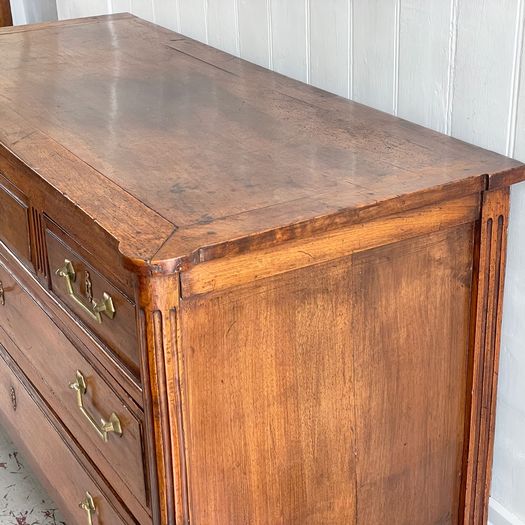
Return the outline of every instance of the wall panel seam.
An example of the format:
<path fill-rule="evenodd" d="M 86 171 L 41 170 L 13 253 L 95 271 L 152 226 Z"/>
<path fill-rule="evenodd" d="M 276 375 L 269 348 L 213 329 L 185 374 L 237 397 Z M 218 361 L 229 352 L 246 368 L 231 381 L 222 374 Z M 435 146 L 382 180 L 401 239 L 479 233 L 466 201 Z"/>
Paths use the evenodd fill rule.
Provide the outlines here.
<path fill-rule="evenodd" d="M 310 0 L 304 0 L 305 18 L 305 41 L 306 51 L 305 55 L 306 65 L 306 83 L 310 85 L 311 73 L 311 33 L 310 35 L 311 28 L 310 17 L 311 13 L 310 9 Z"/>
<path fill-rule="evenodd" d="M 209 0 L 204 0 L 204 15 L 205 35 L 205 43 L 209 45 L 209 30 L 208 17 L 208 13 L 209 3 L 208 5 Z"/>
<path fill-rule="evenodd" d="M 453 101 L 454 97 L 455 70 L 456 64 L 458 27 L 459 7 L 459 0 L 451 0 L 450 9 L 449 47 L 448 65 L 447 84 L 446 107 L 445 133 L 450 135 L 452 131 Z"/>
<path fill-rule="evenodd" d="M 400 50 L 400 34 L 401 4 L 401 0 L 395 0 L 394 13 L 394 50 L 393 73 L 393 101 L 392 103 L 393 113 L 396 117 L 398 114 L 399 92 L 399 72 Z"/>
<path fill-rule="evenodd" d="M 177 32 L 181 32 L 181 15 L 180 0 L 175 0 L 175 6 Z"/>
<path fill-rule="evenodd" d="M 525 10 L 525 0 L 518 0 L 517 5 L 517 13 L 512 70 L 508 122 L 506 148 L 506 155 L 513 156 L 515 152 L 515 148 L 517 125 L 517 116 L 521 74 L 524 36 Z"/>
<path fill-rule="evenodd" d="M 233 0 L 234 4 L 233 6 L 234 8 L 234 16 L 235 38 L 235 42 L 236 52 L 237 56 L 240 56 L 240 35 L 239 12 L 239 0 Z"/>
<path fill-rule="evenodd" d="M 268 44 L 268 65 L 269 69 L 274 70 L 273 59 L 273 30 L 272 23 L 273 25 L 272 15 L 271 0 L 266 0 L 267 20 Z"/>
<path fill-rule="evenodd" d="M 354 58 L 353 29 L 353 23 L 354 5 L 353 0 L 348 0 L 348 40 L 347 44 L 348 48 L 348 98 L 353 100 L 353 70 Z"/>

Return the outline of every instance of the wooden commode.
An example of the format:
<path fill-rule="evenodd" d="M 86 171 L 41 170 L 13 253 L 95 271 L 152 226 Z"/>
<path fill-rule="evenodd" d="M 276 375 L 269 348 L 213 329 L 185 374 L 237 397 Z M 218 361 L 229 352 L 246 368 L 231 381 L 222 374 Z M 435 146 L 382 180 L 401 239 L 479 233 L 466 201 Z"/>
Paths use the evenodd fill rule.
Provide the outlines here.
<path fill-rule="evenodd" d="M 520 163 L 294 81 L 127 14 L 0 29 L 0 424 L 6 428 L 66 516 L 68 525 L 349 525 L 484 525 L 489 491 L 510 185 L 525 179 L 525 169 Z"/>

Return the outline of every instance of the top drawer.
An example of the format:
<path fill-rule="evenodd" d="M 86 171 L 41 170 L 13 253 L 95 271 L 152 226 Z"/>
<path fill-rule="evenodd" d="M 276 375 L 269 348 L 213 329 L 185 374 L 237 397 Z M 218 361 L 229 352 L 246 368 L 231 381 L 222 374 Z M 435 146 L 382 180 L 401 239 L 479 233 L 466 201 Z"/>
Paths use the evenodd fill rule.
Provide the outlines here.
<path fill-rule="evenodd" d="M 30 263 L 30 250 L 29 219 L 27 199 L 11 185 L 11 183 L 0 174 L 0 240 L 5 244 L 20 258 L 26 263 Z"/>
<path fill-rule="evenodd" d="M 66 243 L 68 237 L 57 230 L 46 229 L 46 236 L 51 290 L 115 355 L 137 379 L 140 379 L 140 368 L 136 324 L 135 304 L 107 278 L 99 269 L 95 268 Z"/>

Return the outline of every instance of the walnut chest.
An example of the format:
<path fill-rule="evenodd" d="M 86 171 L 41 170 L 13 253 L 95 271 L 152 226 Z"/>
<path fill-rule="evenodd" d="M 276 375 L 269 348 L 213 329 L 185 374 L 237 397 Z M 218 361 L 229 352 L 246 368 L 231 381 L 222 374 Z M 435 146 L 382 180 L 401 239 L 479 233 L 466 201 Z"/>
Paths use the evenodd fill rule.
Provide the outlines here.
<path fill-rule="evenodd" d="M 519 163 L 275 74 L 129 15 L 116 15 L 0 30 L 0 423 L 9 431 L 72 524 L 239 525 L 371 525 L 484 524 L 489 487 L 510 185 L 525 179 L 525 168 Z"/>

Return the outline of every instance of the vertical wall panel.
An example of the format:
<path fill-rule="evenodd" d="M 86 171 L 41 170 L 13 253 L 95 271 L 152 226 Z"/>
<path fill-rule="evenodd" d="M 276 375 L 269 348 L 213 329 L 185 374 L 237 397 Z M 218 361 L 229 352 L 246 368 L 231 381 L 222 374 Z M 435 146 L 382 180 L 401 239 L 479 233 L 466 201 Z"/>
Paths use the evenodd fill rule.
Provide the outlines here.
<path fill-rule="evenodd" d="M 311 84 L 343 96 L 348 96 L 349 86 L 349 55 L 350 51 L 349 38 L 349 10 L 350 4 L 348 0 L 310 0 L 310 58 L 309 63 Z"/>
<path fill-rule="evenodd" d="M 110 13 L 107 0 L 56 0 L 58 18 L 61 19 L 74 18 L 101 15 Z"/>
<path fill-rule="evenodd" d="M 515 523 L 525 522 L 525 502 L 523 495 L 525 488 L 525 410 L 522 403 L 525 398 L 525 327 L 524 323 L 525 295 L 525 183 L 512 187 L 505 292 L 503 310 L 502 337 L 497 405 L 497 414 L 494 453 L 494 461 L 491 494 L 491 506 L 498 505 L 498 514 L 509 514 Z M 510 94 L 507 145 L 507 152 L 525 162 L 525 104 L 524 37 L 525 0 L 519 0 L 516 13 L 516 22 L 514 27 L 514 45 L 512 83 Z"/>
<path fill-rule="evenodd" d="M 12 15 L 13 25 L 20 25 L 27 24 L 27 19 L 26 15 L 24 2 L 20 2 L 19 0 L 10 0 L 11 12 Z M 60 0 L 57 0 L 57 4 L 60 3 Z"/>
<path fill-rule="evenodd" d="M 455 78 L 451 135 L 499 152 L 505 152 L 509 105 L 512 81 L 514 30 L 516 23 L 517 0 L 461 0 L 459 9 L 457 51 L 455 67 Z"/>
<path fill-rule="evenodd" d="M 57 6 L 55 0 L 40 0 L 36 1 L 26 0 L 18 0 L 18 2 L 24 5 L 26 23 L 37 23 L 57 20 Z"/>
<path fill-rule="evenodd" d="M 240 57 L 264 67 L 271 67 L 270 59 L 269 38 L 270 33 L 269 20 L 269 12 L 270 0 L 239 0 L 238 7 Z"/>
<path fill-rule="evenodd" d="M 72 13 L 71 4 L 71 0 L 57 0 L 57 11 L 58 19 L 61 20 L 67 19 L 76 17 Z M 24 21 L 23 23 L 27 23 L 25 20 L 25 12 L 22 7 L 19 11 L 23 11 Z"/>
<path fill-rule="evenodd" d="M 272 53 L 274 70 L 293 78 L 304 81 L 308 80 L 307 63 L 307 16 L 306 9 L 308 0 L 271 0 Z"/>
<path fill-rule="evenodd" d="M 207 20 L 206 15 L 207 7 L 206 0 L 179 0 L 180 18 L 180 30 L 182 34 L 203 42 L 207 42 Z"/>
<path fill-rule="evenodd" d="M 54 0 L 11 0 L 10 2 L 13 21 L 13 25 L 18 25 L 44 22 L 57 20 L 57 2 Z"/>
<path fill-rule="evenodd" d="M 146 20 L 150 21 L 154 21 L 153 0 L 131 0 L 131 12 L 135 15 Z"/>
<path fill-rule="evenodd" d="M 232 54 L 238 55 L 238 35 L 237 12 L 237 0 L 207 0 L 207 16 L 208 38 L 208 43 L 212 46 Z"/>
<path fill-rule="evenodd" d="M 353 89 L 354 99 L 360 102 L 391 113 L 394 111 L 394 89 L 396 46 L 396 0 L 353 0 Z"/>
<path fill-rule="evenodd" d="M 175 31 L 180 31 L 179 22 L 180 22 L 178 8 L 178 0 L 153 0 L 155 17 L 155 23 L 162 26 Z"/>
<path fill-rule="evenodd" d="M 403 118 L 443 132 L 447 129 L 447 109 L 449 58 L 449 50 L 451 43 L 451 30 L 452 26 L 450 1 L 440 0 L 401 0 L 400 19 L 399 80 L 398 97 L 398 115 Z"/>
<path fill-rule="evenodd" d="M 131 0 L 111 0 L 111 12 L 116 13 L 127 12 L 131 12 Z"/>
<path fill-rule="evenodd" d="M 515 100 L 515 121 L 510 123 L 513 128 L 509 130 L 514 136 L 511 141 L 509 154 L 515 157 L 525 163 L 525 45 L 524 36 L 525 0 L 519 0 L 519 17 L 517 21 L 516 30 L 517 37 L 516 41 L 517 51 L 514 69 L 516 83 L 515 88 L 517 92 Z"/>

